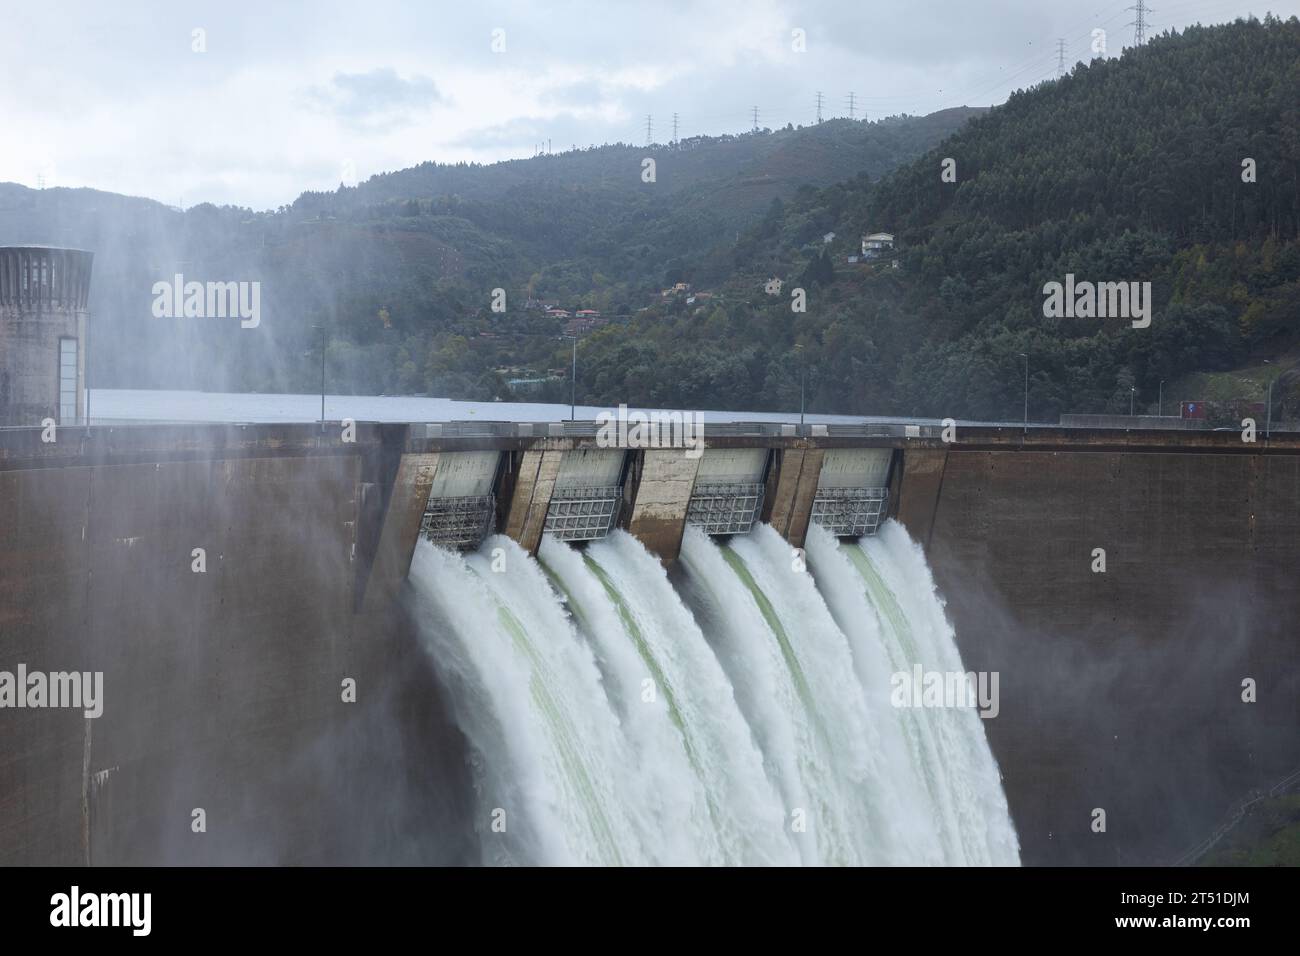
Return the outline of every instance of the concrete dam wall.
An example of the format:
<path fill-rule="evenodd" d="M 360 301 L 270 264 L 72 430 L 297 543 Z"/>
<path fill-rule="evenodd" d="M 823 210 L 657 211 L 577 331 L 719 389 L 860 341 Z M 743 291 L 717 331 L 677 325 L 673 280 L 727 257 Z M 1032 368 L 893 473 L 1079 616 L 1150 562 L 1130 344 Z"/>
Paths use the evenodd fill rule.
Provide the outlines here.
<path fill-rule="evenodd" d="M 380 489 L 393 481 L 383 427 L 365 430 L 358 446 L 322 443 L 313 427 L 59 429 L 57 443 L 41 444 L 38 430 L 6 431 L 0 463 L 0 670 L 103 671 L 103 716 L 88 720 L 78 709 L 0 710 L 0 861 L 7 864 L 272 863 L 450 859 L 455 847 L 420 843 L 418 834 L 460 832 L 440 816 L 449 791 L 440 758 L 456 741 L 441 734 L 431 676 L 395 601 L 369 612 L 359 607 L 356 570 L 373 534 Z M 356 705 L 342 702 L 344 679 L 356 681 Z M 206 832 L 194 832 L 196 808 L 204 812 Z"/>
<path fill-rule="evenodd" d="M 701 456 L 680 448 L 604 449 L 585 425 L 357 425 L 351 441 L 330 425 L 62 427 L 51 444 L 35 429 L 0 430 L 0 670 L 103 671 L 103 716 L 86 719 L 78 709 L 0 709 L 0 864 L 461 862 L 474 838 L 465 796 L 464 749 L 403 600 L 404 580 L 420 530 L 462 548 L 500 530 L 534 553 L 545 533 L 576 542 L 624 527 L 671 565 L 687 521 L 732 534 L 763 520 L 798 547 L 812 522 L 856 534 L 892 513 L 926 549 L 969 669 L 1001 673 L 1001 714 L 986 723 L 1027 863 L 1162 863 L 1202 836 L 1237 797 L 1290 771 L 1300 750 L 1294 573 L 1300 562 L 1300 443 L 1291 437 L 1245 446 L 1237 435 L 969 428 L 945 444 L 936 429 L 880 426 L 714 426 Z M 1241 702 L 1241 681 L 1257 681 L 1258 703 Z M 1095 808 L 1107 811 L 1106 833 L 1090 829 Z M 1093 571 L 1096 548 L 1105 549 L 1105 572 Z"/>
<path fill-rule="evenodd" d="M 1121 864 L 1170 862 L 1213 829 L 1231 805 L 1255 789 L 1266 790 L 1300 763 L 1300 588 L 1300 460 L 1291 439 L 1267 449 L 1242 443 L 1237 433 L 1208 436 L 1202 441 L 1115 436 L 1081 448 L 1068 431 L 1035 436 L 1037 447 L 1013 450 L 964 443 L 907 453 L 900 503 L 902 519 L 926 549 L 955 627 L 966 667 L 1001 671 L 1003 711 L 987 726 L 1028 863 Z M 1096 808 L 1107 811 L 1106 833 L 1089 829 Z M 1243 680 L 1257 684 L 1257 703 L 1243 702 Z M 1097 549 L 1104 551 L 1105 572 L 1094 571 Z"/>

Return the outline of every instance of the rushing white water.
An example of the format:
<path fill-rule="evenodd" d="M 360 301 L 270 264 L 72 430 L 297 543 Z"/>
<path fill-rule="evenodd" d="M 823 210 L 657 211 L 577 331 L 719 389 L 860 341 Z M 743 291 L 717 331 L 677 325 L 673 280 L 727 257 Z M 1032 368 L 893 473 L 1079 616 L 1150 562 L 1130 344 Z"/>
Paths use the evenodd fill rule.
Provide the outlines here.
<path fill-rule="evenodd" d="M 933 834 L 917 833 L 894 781 L 873 727 L 854 679 L 849 647 L 805 572 L 796 569 L 790 548 L 770 527 L 763 526 L 720 547 L 696 528 L 687 528 L 681 558 L 688 575 L 690 599 L 704 620 L 765 752 L 770 755 L 790 812 L 803 811 L 804 838 L 801 847 L 804 863 L 848 864 L 939 861 L 925 852 L 935 843 Z"/>
<path fill-rule="evenodd" d="M 422 632 L 471 749 L 477 801 L 476 823 L 485 862 L 559 864 L 1004 864 L 1017 862 L 1018 852 L 996 768 L 974 710 L 913 711 L 890 706 L 890 675 L 918 660 L 930 669 L 960 670 L 960 659 L 923 557 L 901 529 L 889 524 L 879 538 L 845 546 L 816 529 L 809 542 L 810 574 L 775 531 L 763 525 L 722 545 L 688 527 L 676 584 L 637 540 L 620 531 L 581 550 L 546 538 L 535 561 L 505 537 L 492 537 L 475 555 L 451 555 L 420 541 L 409 575 Z"/>
<path fill-rule="evenodd" d="M 606 696 L 591 652 L 575 633 L 541 569 L 511 539 L 495 535 L 479 553 L 460 558 L 419 541 L 410 570 L 424 638 L 448 687 L 456 718 L 474 750 L 476 789 L 482 811 L 476 820 L 486 862 L 622 864 L 649 862 L 642 840 L 644 831 L 635 820 L 638 766 L 624 744 L 618 718 Z"/>
<path fill-rule="evenodd" d="M 877 536 L 842 545 L 818 526 L 811 526 L 806 544 L 809 563 L 829 607 L 853 647 L 855 671 L 865 696 L 872 701 L 889 701 L 892 674 L 909 673 L 918 663 L 926 672 L 955 673 L 964 671 L 953 633 L 922 551 L 896 522 L 885 522 Z M 969 707 L 885 707 L 872 708 L 884 722 L 892 717 L 908 747 L 909 765 L 921 773 L 927 798 L 923 804 L 939 832 L 945 864 L 1006 865 L 1018 864 L 1019 850 L 998 771 L 976 710 Z"/>
<path fill-rule="evenodd" d="M 583 633 L 588 637 L 607 675 L 629 738 L 640 748 L 639 760 L 661 773 L 665 793 L 682 786 L 690 789 L 689 833 L 693 846 L 671 855 L 672 862 L 743 863 L 798 863 L 792 842 L 783 831 L 783 809 L 778 794 L 765 775 L 762 755 L 734 698 L 730 684 L 697 624 L 675 593 L 660 562 L 634 538 L 620 530 L 581 553 L 553 539 L 545 540 L 539 557 L 560 582 Z M 679 836 L 676 828 L 665 837 Z"/>

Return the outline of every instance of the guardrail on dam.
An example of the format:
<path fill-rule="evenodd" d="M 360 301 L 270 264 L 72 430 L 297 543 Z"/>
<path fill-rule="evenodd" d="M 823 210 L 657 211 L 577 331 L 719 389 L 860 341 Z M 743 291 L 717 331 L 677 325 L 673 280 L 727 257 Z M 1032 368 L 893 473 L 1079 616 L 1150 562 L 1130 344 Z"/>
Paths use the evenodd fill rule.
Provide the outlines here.
<path fill-rule="evenodd" d="M 601 448 L 594 423 L 356 424 L 352 442 L 333 422 L 321 425 L 160 425 L 60 427 L 52 443 L 37 429 L 0 429 L 0 669 L 104 671 L 104 716 L 92 720 L 73 710 L 0 711 L 0 863 L 285 862 L 439 862 L 456 859 L 463 809 L 452 790 L 464 757 L 399 596 L 419 534 L 465 549 L 497 530 L 534 552 L 545 532 L 578 542 L 624 527 L 670 565 L 689 521 L 714 534 L 736 534 L 763 520 L 799 547 L 813 521 L 842 536 L 870 533 L 885 515 L 896 516 L 927 551 L 969 668 L 1002 673 L 1002 713 L 986 724 L 1028 862 L 1159 862 L 1195 840 L 1241 792 L 1291 769 L 1300 741 L 1294 621 L 1300 619 L 1300 435 L 1243 443 L 1238 433 L 965 427 L 946 443 L 938 426 L 707 425 L 702 455 L 685 448 Z M 1259 702 L 1243 704 L 1239 686 L 1246 677 L 1259 682 Z M 1090 812 L 1107 808 L 1109 832 L 1090 832 Z M 341 702 L 340 684 L 354 681 L 356 704 Z M 193 830 L 194 810 L 203 809 L 207 833 Z M 1105 551 L 1105 573 L 1093 571 L 1096 548 Z"/>

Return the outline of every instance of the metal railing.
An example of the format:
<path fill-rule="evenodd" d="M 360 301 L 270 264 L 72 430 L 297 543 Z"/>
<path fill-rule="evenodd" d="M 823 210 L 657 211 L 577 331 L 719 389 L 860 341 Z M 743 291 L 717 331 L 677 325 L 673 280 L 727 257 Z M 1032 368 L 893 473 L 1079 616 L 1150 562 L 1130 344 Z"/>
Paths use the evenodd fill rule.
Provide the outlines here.
<path fill-rule="evenodd" d="M 1267 791 L 1253 789 L 1235 803 L 1230 809 L 1225 820 L 1206 838 L 1179 857 L 1172 865 L 1176 867 L 1186 867 L 1194 864 L 1218 844 L 1241 820 L 1252 807 L 1266 799 L 1277 798 L 1300 786 L 1300 768 L 1293 771 Z"/>
<path fill-rule="evenodd" d="M 932 423 L 912 424 L 901 422 L 871 422 L 794 424 L 778 422 L 706 422 L 702 423 L 703 437 L 708 438 L 753 437 L 776 438 L 842 437 L 847 438 L 941 438 L 942 425 Z M 452 421 L 440 423 L 425 423 L 425 438 L 485 437 L 500 438 L 596 438 L 601 427 L 596 421 L 562 422 L 519 422 Z"/>

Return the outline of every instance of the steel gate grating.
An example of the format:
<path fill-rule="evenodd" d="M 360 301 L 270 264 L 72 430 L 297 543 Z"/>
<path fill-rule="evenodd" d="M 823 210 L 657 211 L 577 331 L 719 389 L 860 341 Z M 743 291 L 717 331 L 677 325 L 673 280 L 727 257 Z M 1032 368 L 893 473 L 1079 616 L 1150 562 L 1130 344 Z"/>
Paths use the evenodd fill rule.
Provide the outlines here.
<path fill-rule="evenodd" d="M 719 483 L 696 485 L 688 506 L 687 522 L 696 525 L 709 535 L 727 535 L 747 533 L 759 516 L 764 494 L 764 486 L 760 483 Z"/>
<path fill-rule="evenodd" d="M 567 489 L 554 493 L 549 504 L 544 525 L 544 532 L 564 541 L 594 540 L 605 537 L 613 527 L 618 517 L 622 499 L 620 486 Z"/>
<path fill-rule="evenodd" d="M 455 550 L 472 550 L 477 548 L 490 532 L 495 514 L 496 504 L 494 495 L 431 498 L 426 506 L 421 525 L 421 533 L 436 545 Z"/>
<path fill-rule="evenodd" d="M 884 488 L 859 489 L 851 488 L 818 489 L 815 495 L 811 511 L 811 520 L 837 537 L 856 537 L 875 534 L 884 516 L 888 498 L 888 490 Z"/>

